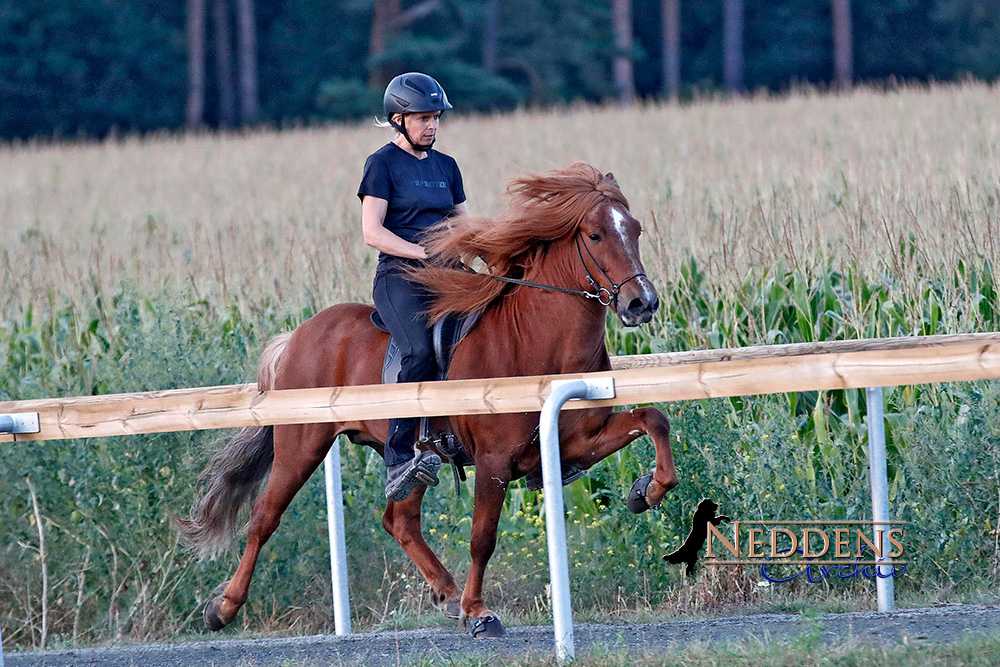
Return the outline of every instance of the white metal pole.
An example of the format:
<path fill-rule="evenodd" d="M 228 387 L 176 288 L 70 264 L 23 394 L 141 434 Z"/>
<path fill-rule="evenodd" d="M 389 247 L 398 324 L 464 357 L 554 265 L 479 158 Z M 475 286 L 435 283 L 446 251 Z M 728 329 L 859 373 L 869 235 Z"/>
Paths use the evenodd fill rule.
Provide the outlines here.
<path fill-rule="evenodd" d="M 340 447 L 340 438 L 334 441 L 324 463 L 326 487 L 326 495 L 329 535 L 335 627 L 335 634 L 339 636 L 351 634 L 351 627 L 344 514 L 343 504 Z"/>
<path fill-rule="evenodd" d="M 889 529 L 889 507 L 887 477 L 887 464 L 884 425 L 883 392 L 881 387 L 866 389 L 868 425 L 870 467 L 873 517 L 873 538 L 881 538 L 876 540 L 876 544 L 882 543 L 883 554 L 877 560 L 888 565 L 878 564 L 876 582 L 878 610 L 882 612 L 892 611 L 894 607 L 894 583 L 888 540 L 883 538 Z"/>
<path fill-rule="evenodd" d="M 0 415 L 0 433 L 13 433 L 15 424 L 12 416 L 4 414 L 5 415 Z M 3 667 L 4 660 L 3 657 L 2 630 L 2 619 L 0 619 L 0 667 Z"/>
<path fill-rule="evenodd" d="M 557 659 L 561 664 L 573 660 L 575 654 L 565 531 L 565 514 L 562 489 L 561 461 L 558 430 L 558 420 L 561 408 L 569 400 L 575 398 L 614 398 L 614 386 L 612 377 L 595 381 L 575 380 L 553 382 L 551 392 L 543 405 L 540 421 L 540 438 L 548 552 L 556 654 Z"/>

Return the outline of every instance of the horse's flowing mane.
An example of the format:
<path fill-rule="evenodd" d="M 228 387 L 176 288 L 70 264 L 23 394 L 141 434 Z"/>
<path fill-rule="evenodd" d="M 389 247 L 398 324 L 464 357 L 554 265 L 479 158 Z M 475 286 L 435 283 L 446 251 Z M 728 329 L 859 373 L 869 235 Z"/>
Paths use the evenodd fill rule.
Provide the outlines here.
<path fill-rule="evenodd" d="M 584 217 L 603 203 L 619 204 L 628 208 L 628 203 L 611 174 L 605 175 L 587 163 L 576 163 L 566 168 L 539 174 L 529 174 L 511 181 L 506 190 L 507 207 L 497 218 L 463 216 L 447 219 L 429 230 L 421 242 L 432 259 L 430 264 L 407 270 L 408 278 L 425 286 L 435 298 L 430 317 L 435 320 L 450 312 L 467 313 L 484 309 L 501 294 L 509 284 L 457 268 L 447 268 L 460 263 L 470 266 L 479 257 L 490 274 L 533 280 L 548 243 L 569 237 L 577 232 Z"/>

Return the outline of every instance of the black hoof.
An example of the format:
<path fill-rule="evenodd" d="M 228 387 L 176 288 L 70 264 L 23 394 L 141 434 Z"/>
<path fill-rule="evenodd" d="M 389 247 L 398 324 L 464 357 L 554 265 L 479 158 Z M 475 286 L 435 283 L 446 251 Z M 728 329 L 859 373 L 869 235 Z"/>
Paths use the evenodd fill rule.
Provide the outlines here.
<path fill-rule="evenodd" d="M 217 602 L 219 598 L 212 598 L 205 606 L 203 617 L 205 625 L 210 631 L 215 632 L 222 630 L 225 626 L 219 617 L 217 611 Z"/>
<path fill-rule="evenodd" d="M 505 629 L 499 619 L 494 616 L 488 616 L 473 619 L 469 619 L 471 623 L 471 631 L 472 637 L 476 639 L 495 638 L 503 637 L 505 634 Z"/>
<path fill-rule="evenodd" d="M 652 474 L 637 479 L 632 486 L 628 494 L 626 501 L 627 506 L 630 511 L 635 514 L 640 514 L 660 504 L 650 506 L 646 499 L 646 492 L 652 480 Z"/>

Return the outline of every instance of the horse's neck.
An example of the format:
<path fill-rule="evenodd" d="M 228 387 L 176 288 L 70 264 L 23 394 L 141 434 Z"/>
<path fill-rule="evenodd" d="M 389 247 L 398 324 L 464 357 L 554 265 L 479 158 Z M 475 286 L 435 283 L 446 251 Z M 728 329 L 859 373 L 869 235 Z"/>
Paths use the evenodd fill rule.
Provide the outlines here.
<path fill-rule="evenodd" d="M 611 367 L 605 345 L 605 309 L 594 300 L 580 296 L 523 286 L 488 310 L 482 328 L 491 335 L 509 335 L 504 343 L 506 362 L 511 366 L 509 374 L 545 374 L 605 370 Z M 579 289 L 584 271 L 575 256 L 564 250 L 546 258 L 544 269 L 532 280 L 545 284 Z"/>

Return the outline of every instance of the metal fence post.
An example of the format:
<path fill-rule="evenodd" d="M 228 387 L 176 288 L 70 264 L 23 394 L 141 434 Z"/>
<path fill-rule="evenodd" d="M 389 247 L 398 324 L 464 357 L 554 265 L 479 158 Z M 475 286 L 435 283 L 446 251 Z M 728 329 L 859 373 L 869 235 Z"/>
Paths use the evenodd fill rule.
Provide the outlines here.
<path fill-rule="evenodd" d="M 565 514 L 562 490 L 562 478 L 558 428 L 559 411 L 567 401 L 574 398 L 614 398 L 614 378 L 593 380 L 552 381 L 552 391 L 543 404 L 540 421 L 540 437 L 547 539 L 556 654 L 557 659 L 561 664 L 573 660 L 575 653 L 569 583 L 568 562 L 565 531 Z"/>
<path fill-rule="evenodd" d="M 872 493 L 873 525 L 873 537 L 884 538 L 884 534 L 888 531 L 889 511 L 887 476 L 887 463 L 884 426 L 883 392 L 881 387 L 866 389 L 871 487 Z M 878 611 L 883 612 L 892 611 L 894 607 L 894 580 L 892 575 L 893 569 L 888 553 L 889 549 L 882 539 L 877 539 L 876 544 L 882 544 L 883 552 L 877 560 L 888 565 L 877 564 L 876 580 Z"/>
<path fill-rule="evenodd" d="M 16 426 L 14 415 L 2 414 L 4 415 L 0 415 L 0 433 L 11 433 L 15 432 Z M 2 618 L 0 618 L 0 667 L 3 667 L 4 662 L 3 653 L 2 624 Z"/>
<path fill-rule="evenodd" d="M 340 438 L 336 438 L 324 462 L 327 511 L 329 535 L 335 627 L 335 634 L 339 636 L 351 634 L 351 625 L 346 550 L 345 524 L 344 519 L 340 450 Z"/>

